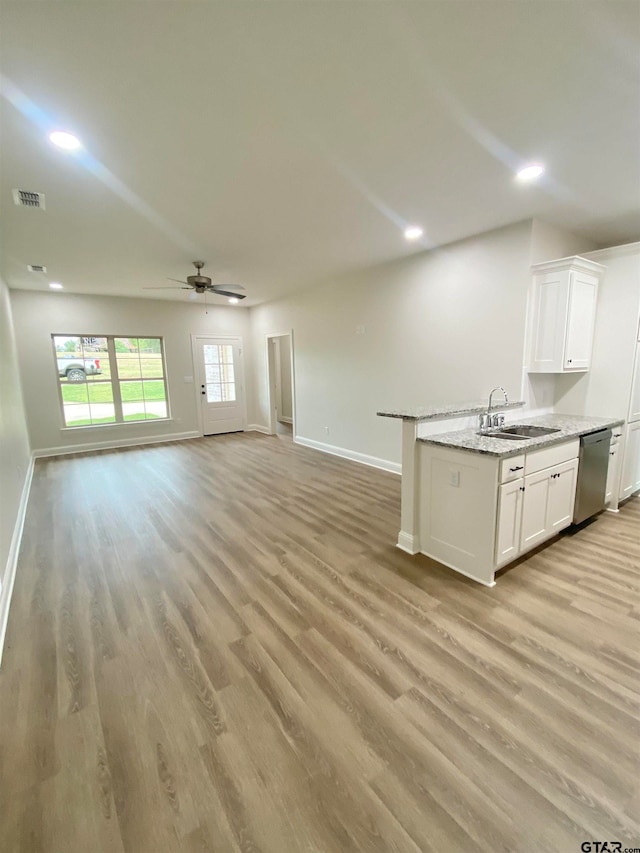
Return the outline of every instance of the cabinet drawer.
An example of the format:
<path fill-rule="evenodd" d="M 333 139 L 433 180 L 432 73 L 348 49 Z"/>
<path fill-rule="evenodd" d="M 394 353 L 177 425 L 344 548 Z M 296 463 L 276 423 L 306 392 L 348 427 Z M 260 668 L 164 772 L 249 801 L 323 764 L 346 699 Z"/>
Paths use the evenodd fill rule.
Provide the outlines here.
<path fill-rule="evenodd" d="M 521 453 L 521 455 L 508 458 L 501 461 L 500 466 L 500 483 L 506 483 L 516 479 L 520 478 L 524 475 L 525 455 Z"/>
<path fill-rule="evenodd" d="M 579 439 L 575 439 L 555 445 L 526 453 L 525 462 L 525 474 L 530 474 L 538 472 L 545 468 L 553 466 L 578 457 L 579 453 Z"/>

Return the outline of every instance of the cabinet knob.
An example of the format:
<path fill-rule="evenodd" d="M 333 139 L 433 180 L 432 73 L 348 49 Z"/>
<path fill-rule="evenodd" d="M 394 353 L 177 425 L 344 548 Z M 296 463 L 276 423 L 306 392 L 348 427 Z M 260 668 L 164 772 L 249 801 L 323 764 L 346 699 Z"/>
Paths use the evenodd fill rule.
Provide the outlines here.
<path fill-rule="evenodd" d="M 572 359 L 568 359 L 568 363 L 572 363 Z"/>
<path fill-rule="evenodd" d="M 525 491 L 525 487 L 520 485 L 519 490 L 523 492 Z"/>
<path fill-rule="evenodd" d="M 615 454 L 614 450 L 613 452 L 612 450 L 610 453 L 610 456 L 614 456 Z"/>

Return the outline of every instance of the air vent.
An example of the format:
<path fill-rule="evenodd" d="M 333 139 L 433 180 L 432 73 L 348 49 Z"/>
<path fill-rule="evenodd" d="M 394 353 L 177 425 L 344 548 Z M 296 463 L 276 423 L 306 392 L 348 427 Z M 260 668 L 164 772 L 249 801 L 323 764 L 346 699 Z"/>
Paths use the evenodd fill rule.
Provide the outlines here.
<path fill-rule="evenodd" d="M 14 202 L 17 206 L 23 206 L 33 208 L 45 209 L 45 195 L 42 193 L 17 189 L 12 190 Z"/>
<path fill-rule="evenodd" d="M 40 265 L 28 265 L 27 267 L 28 271 L 38 273 L 45 273 L 48 271 L 47 270 L 46 266 Z"/>

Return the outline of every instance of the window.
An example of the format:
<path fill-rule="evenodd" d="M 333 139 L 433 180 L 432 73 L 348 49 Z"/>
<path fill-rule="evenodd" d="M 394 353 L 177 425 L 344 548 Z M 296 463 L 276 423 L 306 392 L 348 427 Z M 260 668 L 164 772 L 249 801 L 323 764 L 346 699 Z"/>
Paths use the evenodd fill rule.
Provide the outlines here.
<path fill-rule="evenodd" d="M 203 348 L 206 382 L 207 402 L 236 402 L 236 395 L 233 356 L 233 345 L 215 345 L 205 344 Z"/>
<path fill-rule="evenodd" d="M 53 339 L 64 424 L 69 427 L 161 419 L 168 418 L 167 391 L 162 342 L 162 338 L 142 338 L 54 335 Z"/>

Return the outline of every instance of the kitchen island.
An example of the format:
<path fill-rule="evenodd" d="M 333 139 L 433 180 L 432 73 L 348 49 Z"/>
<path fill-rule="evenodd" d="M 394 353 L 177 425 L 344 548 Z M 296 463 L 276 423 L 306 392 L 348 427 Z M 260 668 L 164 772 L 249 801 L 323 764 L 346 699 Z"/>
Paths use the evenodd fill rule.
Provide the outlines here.
<path fill-rule="evenodd" d="M 623 424 L 621 420 L 549 414 L 535 417 L 520 416 L 521 423 L 555 430 L 547 435 L 509 440 L 492 434 L 481 435 L 473 428 L 432 435 L 418 435 L 417 424 L 410 420 L 415 411 L 404 414 L 383 414 L 403 418 L 402 505 L 398 547 L 412 554 L 422 553 L 485 585 L 493 586 L 497 570 L 556 534 L 571 523 L 575 498 L 580 437 L 605 429 L 614 429 Z"/>

